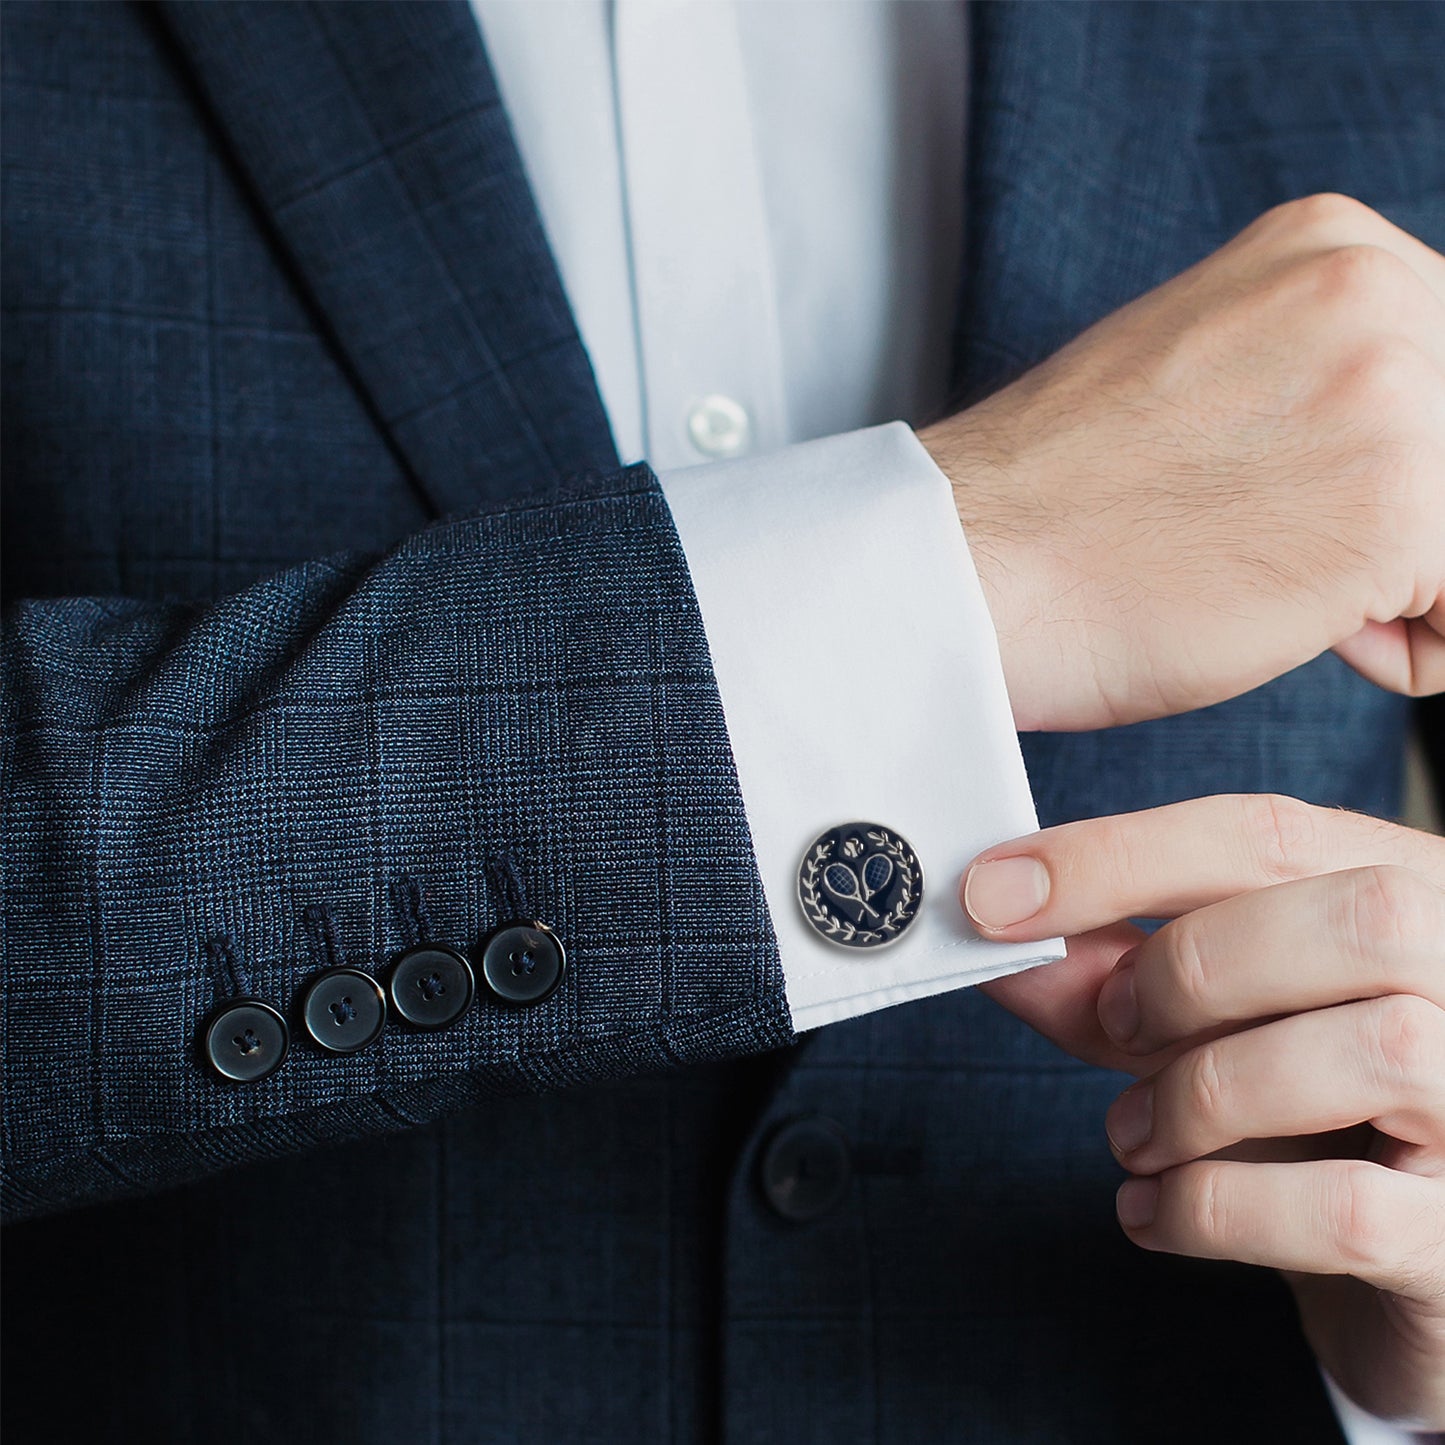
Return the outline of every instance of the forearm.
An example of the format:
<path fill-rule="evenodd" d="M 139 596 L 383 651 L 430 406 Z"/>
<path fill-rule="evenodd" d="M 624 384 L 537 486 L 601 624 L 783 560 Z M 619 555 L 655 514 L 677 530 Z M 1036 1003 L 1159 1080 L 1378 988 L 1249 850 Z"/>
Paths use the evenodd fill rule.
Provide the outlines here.
<path fill-rule="evenodd" d="M 654 478 L 642 468 L 591 482 L 571 496 L 440 523 L 376 561 L 318 561 L 201 610 L 79 599 L 17 605 L 6 624 L 4 748 L 6 919 L 5 1172 L 12 1215 L 174 1182 L 234 1162 L 420 1120 L 482 1094 L 547 1088 L 779 1045 L 791 1036 L 778 963 L 687 568 Z M 370 1047 L 344 1057 L 307 1046 L 294 1010 L 317 966 L 337 960 L 381 979 L 418 926 L 436 942 L 466 951 L 517 906 L 488 886 L 499 859 L 513 867 L 529 913 L 551 925 L 567 947 L 568 974 L 550 999 L 520 1010 L 486 995 L 447 1029 L 425 1033 L 392 1021 Z M 198 1030 L 236 982 L 215 964 L 217 939 L 237 957 L 246 989 L 290 1018 L 297 1041 L 280 1070 L 252 1085 L 217 1079 L 197 1054 Z M 711 884 L 706 897 L 667 887 L 671 859 L 704 846 Z M 317 955 L 304 915 L 324 905 L 340 959 Z M 412 879 L 426 897 L 421 925 L 396 899 Z"/>

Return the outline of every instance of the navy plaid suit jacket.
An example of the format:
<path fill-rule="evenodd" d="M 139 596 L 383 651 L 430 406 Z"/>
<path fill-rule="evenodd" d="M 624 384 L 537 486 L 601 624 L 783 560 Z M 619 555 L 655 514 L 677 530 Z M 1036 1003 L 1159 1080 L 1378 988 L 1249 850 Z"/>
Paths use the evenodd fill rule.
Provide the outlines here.
<path fill-rule="evenodd" d="M 4 1193 L 6 1228 L 7 1426 L 16 1440 L 914 1441 L 1328 1440 L 1334 1428 L 1282 1291 L 1264 1274 L 1138 1255 L 1117 1236 L 1100 1118 L 1119 1080 L 1068 1061 L 971 993 L 888 1011 L 794 1043 L 701 622 L 666 506 L 646 468 L 621 470 L 468 7 L 446 4 L 11 4 L 4 22 L 4 808 Z M 1445 20 L 1438 5 L 975 4 L 967 250 L 955 378 L 960 399 L 982 394 L 1287 196 L 1339 188 L 1445 246 Z M 1027 743 L 1045 822 L 1224 789 L 1265 789 L 1391 812 L 1406 712 L 1327 658 L 1233 704 L 1155 725 Z M 246 988 L 284 1005 L 323 961 L 379 971 L 415 925 L 397 901 L 420 884 L 430 937 L 468 947 L 498 919 L 498 860 L 569 944 L 565 986 L 534 1010 L 476 1009 L 443 1034 L 394 1034 L 348 1059 L 300 1050 L 266 1083 L 228 1088 L 197 1066 L 196 1027 L 225 994 Z M 758 1148 L 783 1119 L 831 1117 L 851 1142 L 854 1177 L 842 1206 L 805 1228 L 778 1220 L 755 1186 Z"/>

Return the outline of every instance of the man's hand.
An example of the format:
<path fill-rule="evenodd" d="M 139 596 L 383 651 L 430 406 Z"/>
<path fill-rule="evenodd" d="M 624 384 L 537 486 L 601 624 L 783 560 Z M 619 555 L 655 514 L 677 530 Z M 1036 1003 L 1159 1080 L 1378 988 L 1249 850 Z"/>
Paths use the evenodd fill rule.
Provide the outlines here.
<path fill-rule="evenodd" d="M 920 436 L 950 481 L 998 632 L 1011 699 L 1020 728 L 1084 729 L 1184 711 L 1239 694 L 1330 649 L 1387 689 L 1419 695 L 1445 685 L 1445 258 L 1357 202 L 1326 194 L 1271 210 L 1214 255 L 1091 328 L 1061 352 L 985 402 L 924 431 Z"/>
<path fill-rule="evenodd" d="M 1296 1292 L 1309 1341 L 1330 1373 L 1366 1410 L 1417 1428 L 1445 1429 L 1445 841 L 1390 824 L 1270 796 L 1210 798 L 1135 814 L 1063 826 L 986 851 L 965 875 L 964 905 L 984 936 L 1016 940 L 1073 934 L 1065 962 L 984 985 L 991 997 L 1085 1060 L 1143 1075 L 1110 1108 L 1105 1125 L 1114 1153 L 1135 1177 L 1119 1190 L 1118 1217 L 1129 1236 L 1143 1248 L 1278 1267 Z M 1117 919 L 1172 917 L 1152 938 Z"/>

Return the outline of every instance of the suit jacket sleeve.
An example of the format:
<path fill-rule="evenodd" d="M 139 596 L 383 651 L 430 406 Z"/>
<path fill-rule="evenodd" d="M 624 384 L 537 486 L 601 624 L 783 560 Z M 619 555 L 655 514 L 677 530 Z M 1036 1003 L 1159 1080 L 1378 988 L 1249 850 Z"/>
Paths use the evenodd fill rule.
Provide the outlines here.
<path fill-rule="evenodd" d="M 300 566 L 205 608 L 82 598 L 18 603 L 6 615 L 0 770 L 5 805 L 3 1202 L 11 1217 L 175 1183 L 238 1162 L 415 1123 L 488 1095 L 581 1084 L 782 1045 L 791 1035 L 783 982 L 700 619 L 673 524 L 652 473 L 640 467 L 588 479 L 542 503 L 514 504 L 431 526 L 377 560 L 345 557 Z M 418 1033 L 389 1022 L 375 1044 L 345 1057 L 310 1048 L 293 1020 L 299 989 L 320 968 L 341 963 L 379 976 L 416 932 L 465 952 L 518 907 L 555 928 L 569 956 L 561 987 L 535 1007 L 509 1009 L 485 994 L 450 1029 Z M 293 1021 L 291 1053 L 276 1074 L 253 1084 L 226 1083 L 203 1067 L 196 1041 L 206 1015 L 238 989 L 265 999 Z"/>

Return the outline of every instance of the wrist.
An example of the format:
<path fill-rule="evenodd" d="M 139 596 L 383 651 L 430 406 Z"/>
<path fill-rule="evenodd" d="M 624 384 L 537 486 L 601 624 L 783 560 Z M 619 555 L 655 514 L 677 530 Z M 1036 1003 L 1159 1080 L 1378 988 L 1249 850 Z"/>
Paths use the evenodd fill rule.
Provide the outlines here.
<path fill-rule="evenodd" d="M 1017 730 L 1032 731 L 1056 725 L 1038 686 L 1039 660 L 1050 650 L 1043 599 L 1052 594 L 1044 575 L 1048 550 L 1030 537 L 1030 528 L 1014 498 L 1016 493 L 1009 467 L 979 442 L 977 436 L 955 417 L 919 431 L 918 438 L 948 481 L 994 628 Z"/>

